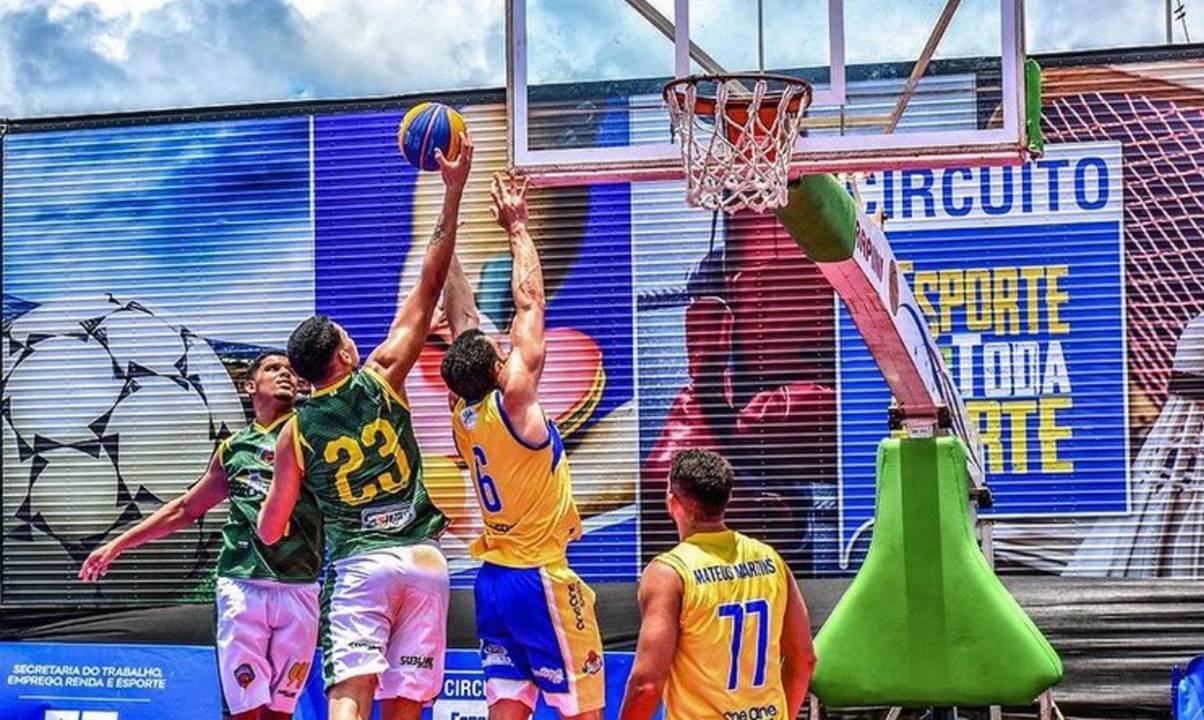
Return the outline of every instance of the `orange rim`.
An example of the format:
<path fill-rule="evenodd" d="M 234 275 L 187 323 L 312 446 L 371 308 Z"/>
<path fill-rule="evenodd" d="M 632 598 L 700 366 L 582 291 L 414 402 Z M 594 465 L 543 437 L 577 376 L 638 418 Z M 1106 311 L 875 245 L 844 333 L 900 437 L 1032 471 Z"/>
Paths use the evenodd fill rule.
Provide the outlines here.
<path fill-rule="evenodd" d="M 666 102 L 670 102 L 670 95 L 676 96 L 676 105 L 684 106 L 687 88 L 705 82 L 718 84 L 734 80 L 754 82 L 768 80 L 801 89 L 787 104 L 787 111 L 793 113 L 810 106 L 812 94 L 811 84 L 801 79 L 786 75 L 749 73 L 697 75 L 672 80 L 664 86 L 662 94 Z M 777 106 L 786 89 L 766 92 L 762 99 L 762 106 L 758 113 L 763 121 L 772 121 L 777 113 Z M 717 107 L 716 96 L 711 95 L 696 95 L 692 110 L 695 115 L 714 117 Z M 746 119 L 748 107 L 753 103 L 750 97 L 729 98 L 726 105 L 728 113 L 738 119 Z"/>

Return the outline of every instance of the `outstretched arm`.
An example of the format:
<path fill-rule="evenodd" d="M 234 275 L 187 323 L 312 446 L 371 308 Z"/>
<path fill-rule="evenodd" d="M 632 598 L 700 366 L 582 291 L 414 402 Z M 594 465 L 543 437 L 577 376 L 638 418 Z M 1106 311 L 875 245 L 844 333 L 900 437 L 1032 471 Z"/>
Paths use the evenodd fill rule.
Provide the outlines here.
<path fill-rule="evenodd" d="M 260 511 L 257 526 L 257 533 L 262 541 L 268 544 L 274 544 L 284 535 L 300 493 L 304 469 L 298 461 L 297 444 L 300 439 L 296 432 L 296 418 L 287 421 L 278 436 L 275 453 L 273 478 L 268 492 Z"/>
<path fill-rule="evenodd" d="M 805 702 L 816 661 L 811 635 L 808 614 L 801 592 L 793 576 L 786 565 L 779 560 L 780 566 L 787 574 L 789 586 L 782 638 L 782 651 L 783 655 L 782 678 L 790 713 L 787 717 L 798 717 L 802 706 Z"/>
<path fill-rule="evenodd" d="M 628 681 L 619 717 L 623 720 L 647 720 L 653 717 L 659 707 L 672 662 L 677 649 L 681 608 L 684 586 L 676 571 L 664 563 L 654 560 L 645 569 L 639 585 L 638 598 L 642 617 L 635 660 Z"/>
<path fill-rule="evenodd" d="M 96 582 L 106 575 L 112 562 L 125 552 L 150 542 L 170 535 L 180 529 L 190 525 L 228 496 L 228 480 L 226 471 L 220 462 L 220 449 L 213 454 L 204 476 L 182 495 L 170 501 L 154 513 L 113 540 L 93 551 L 85 560 L 77 576 L 85 582 Z"/>
<path fill-rule="evenodd" d="M 427 248 L 418 282 L 399 306 L 386 338 L 369 356 L 367 364 L 375 368 L 399 394 L 402 390 L 405 378 L 416 360 L 427 337 L 433 314 L 446 280 L 450 263 L 454 253 L 460 203 L 471 166 L 473 151 L 472 138 L 466 133 L 462 138 L 460 156 L 454 161 L 448 161 L 436 150 L 445 187 L 441 215 Z"/>
<path fill-rule="evenodd" d="M 471 286 L 457 257 L 453 255 L 451 266 L 443 293 L 442 308 L 452 340 L 469 330 L 478 329 L 480 325 L 480 317 Z M 449 390 L 447 400 L 449 408 L 454 411 L 458 398 L 454 393 Z"/>
<path fill-rule="evenodd" d="M 457 256 L 453 255 L 443 294 L 443 308 L 453 340 L 465 331 L 478 328 L 480 324 L 479 312 L 475 300 L 472 287 L 465 274 Z"/>
<path fill-rule="evenodd" d="M 512 256 L 512 292 L 516 311 L 510 329 L 511 351 L 499 380 L 506 412 L 518 432 L 527 440 L 534 443 L 542 443 L 547 437 L 546 422 L 539 404 L 537 391 L 545 360 L 545 326 L 546 298 L 540 258 L 527 228 L 528 214 L 525 196 L 528 181 L 500 174 L 494 175 L 492 191 L 495 217 L 508 234 Z"/>

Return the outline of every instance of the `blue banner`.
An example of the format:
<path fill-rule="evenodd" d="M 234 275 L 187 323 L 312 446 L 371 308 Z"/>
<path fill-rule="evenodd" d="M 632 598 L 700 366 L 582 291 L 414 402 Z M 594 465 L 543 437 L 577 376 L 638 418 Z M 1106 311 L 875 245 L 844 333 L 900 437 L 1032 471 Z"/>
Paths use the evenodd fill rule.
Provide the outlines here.
<path fill-rule="evenodd" d="M 485 698 L 485 684 L 478 650 L 451 649 L 447 652 L 445 676 L 441 695 L 423 714 L 424 720 L 487 720 L 488 710 Z M 632 652 L 607 652 L 605 656 L 606 690 L 606 717 L 617 717 L 634 657 Z M 295 720 L 324 720 L 328 717 L 321 673 L 316 670 L 310 674 L 305 692 L 300 701 L 295 716 Z M 553 720 L 560 716 L 541 699 L 534 715 L 534 720 Z M 374 720 L 379 720 L 379 708 L 373 714 Z M 320 662 L 315 662 L 314 667 L 321 668 Z"/>
<path fill-rule="evenodd" d="M 1018 168 L 958 168 L 881 174 L 872 187 L 868 207 L 887 212 L 886 231 L 922 313 L 967 404 L 970 421 L 978 427 L 988 482 L 995 496 L 994 515 L 1010 517 L 1097 515 L 1127 512 L 1129 503 L 1120 151 L 1114 142 L 1051 147 L 1043 160 Z M 843 567 L 856 563 L 873 516 L 876 448 L 886 433 L 890 392 L 843 305 L 838 312 L 841 465 L 840 516 Z"/>
<path fill-rule="evenodd" d="M 222 710 L 215 654 L 213 647 L 47 643 L 0 643 L 0 716 L 6 720 L 159 720 L 181 716 L 180 709 L 186 707 L 188 718 L 219 718 Z"/>
<path fill-rule="evenodd" d="M 0 643 L 0 718 L 7 720 L 160 720 L 164 718 L 208 719 L 221 717 L 222 708 L 214 648 L 192 646 L 47 643 Z M 447 668 L 442 694 L 422 716 L 428 720 L 486 720 L 488 712 L 478 650 L 452 649 L 447 652 Z M 617 717 L 634 653 L 606 652 L 606 717 Z M 319 651 L 294 715 L 296 720 L 326 720 L 327 714 Z M 541 701 L 533 718 L 551 720 L 559 716 Z"/>

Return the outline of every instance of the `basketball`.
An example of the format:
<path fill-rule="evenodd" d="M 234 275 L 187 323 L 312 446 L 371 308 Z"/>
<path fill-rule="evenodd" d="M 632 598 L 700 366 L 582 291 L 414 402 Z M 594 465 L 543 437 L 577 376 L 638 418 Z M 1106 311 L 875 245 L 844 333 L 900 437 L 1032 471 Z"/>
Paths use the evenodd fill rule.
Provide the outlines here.
<path fill-rule="evenodd" d="M 424 171 L 434 171 L 440 169 L 434 151 L 439 148 L 447 160 L 455 160 L 459 153 L 461 136 L 466 130 L 465 120 L 457 111 L 443 104 L 432 102 L 423 102 L 411 108 L 402 119 L 398 131 L 398 143 L 402 156 L 412 165 Z"/>

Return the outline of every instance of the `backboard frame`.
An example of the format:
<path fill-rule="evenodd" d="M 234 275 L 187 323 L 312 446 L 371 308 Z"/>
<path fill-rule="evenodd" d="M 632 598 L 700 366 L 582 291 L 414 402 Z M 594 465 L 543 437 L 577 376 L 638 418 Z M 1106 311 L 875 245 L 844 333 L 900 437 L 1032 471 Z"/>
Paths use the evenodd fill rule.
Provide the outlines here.
<path fill-rule="evenodd" d="M 1024 87 L 1024 0 L 998 0 L 1000 15 L 1001 127 L 993 129 L 803 137 L 796 144 L 791 174 L 1019 164 L 1029 157 Z M 509 167 L 528 175 L 538 185 L 574 185 L 594 182 L 673 179 L 682 177 L 681 152 L 676 142 L 622 146 L 558 149 L 531 149 L 529 143 L 529 118 L 527 16 L 528 0 L 506 0 L 507 96 Z M 812 107 L 839 106 L 846 104 L 845 23 L 845 0 L 828 0 L 830 86 L 816 89 Z M 652 22 L 663 34 L 673 34 L 675 77 L 688 76 L 692 64 L 688 0 L 674 0 L 674 17 L 671 25 L 645 0 L 627 0 L 637 11 L 666 22 Z"/>

